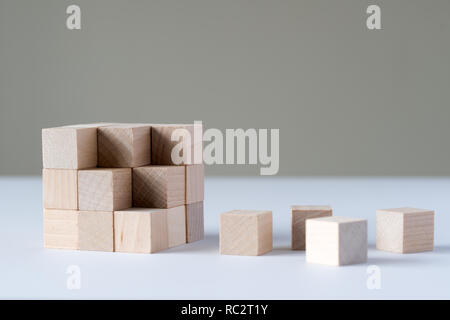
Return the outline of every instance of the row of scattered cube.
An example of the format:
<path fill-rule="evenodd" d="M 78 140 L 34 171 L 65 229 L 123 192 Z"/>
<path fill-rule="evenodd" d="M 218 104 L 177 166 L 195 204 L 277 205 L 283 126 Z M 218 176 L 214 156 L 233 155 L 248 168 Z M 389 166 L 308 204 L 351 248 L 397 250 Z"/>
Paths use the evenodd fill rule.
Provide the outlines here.
<path fill-rule="evenodd" d="M 367 261 L 367 219 L 362 219 L 332 216 L 332 209 L 327 206 L 292 206 L 291 210 L 292 226 L 292 250 L 306 250 L 306 262 L 334 265 L 341 265 L 363 263 Z M 434 211 L 430 210 L 411 208 L 397 208 L 393 209 L 378 210 L 376 228 L 377 232 L 376 246 L 378 250 L 402 253 L 409 253 L 429 251 L 433 250 L 434 242 Z M 272 211 L 235 210 L 221 215 L 220 220 L 220 254 L 241 255 L 262 255 L 272 250 Z"/>

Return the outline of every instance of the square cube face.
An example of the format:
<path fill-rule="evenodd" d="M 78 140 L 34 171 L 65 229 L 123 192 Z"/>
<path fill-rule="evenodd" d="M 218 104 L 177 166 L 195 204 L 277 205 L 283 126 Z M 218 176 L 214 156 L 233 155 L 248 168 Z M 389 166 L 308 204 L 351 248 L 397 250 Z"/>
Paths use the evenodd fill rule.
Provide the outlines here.
<path fill-rule="evenodd" d="M 220 253 L 228 255 L 244 255 L 253 256 L 260 255 L 272 251 L 272 211 L 236 210 L 221 214 L 220 219 Z"/>
<path fill-rule="evenodd" d="M 314 263 L 337 266 L 341 265 L 362 263 L 367 261 L 367 220 L 341 217 L 325 217 L 306 220 L 306 261 L 309 263 Z"/>
<path fill-rule="evenodd" d="M 78 224 L 78 236 L 79 240 L 78 249 L 82 250 L 105 251 L 112 252 L 114 244 L 113 241 L 113 212 L 89 211 L 79 211 Z"/>
<path fill-rule="evenodd" d="M 147 165 L 151 163 L 151 145 L 150 126 L 144 125 L 119 124 L 106 127 L 99 128 L 98 133 L 98 167 L 132 168 Z"/>
<path fill-rule="evenodd" d="M 397 253 L 414 253 L 419 252 L 432 251 L 434 246 L 434 211 L 430 210 L 405 207 L 400 208 L 377 210 L 376 241 L 377 249 Z"/>
<path fill-rule="evenodd" d="M 156 208 L 170 208 L 186 204 L 185 203 L 185 168 L 182 166 L 147 166 L 133 169 L 133 207 Z"/>
<path fill-rule="evenodd" d="M 202 164 L 203 160 L 202 156 L 203 152 L 203 128 L 201 124 L 169 124 L 165 125 L 152 125 L 152 164 L 161 165 L 181 165 Z M 172 151 L 174 155 L 172 159 Z M 174 141 L 171 140 L 173 136 Z"/>
<path fill-rule="evenodd" d="M 78 210 L 78 175 L 77 170 L 63 169 L 43 169 L 43 207 L 49 209 L 57 209 Z"/>
<path fill-rule="evenodd" d="M 307 219 L 323 217 L 332 216 L 332 211 L 331 207 L 327 206 L 291 206 L 291 246 L 293 250 L 305 250 L 305 233 L 306 227 L 305 223 Z"/>
<path fill-rule="evenodd" d="M 186 242 L 189 243 L 201 240 L 204 238 L 204 215 L 203 211 L 204 206 L 203 202 L 198 202 L 186 205 L 186 238 L 187 236 Z"/>
<path fill-rule="evenodd" d="M 167 213 L 165 210 L 157 209 L 135 208 L 114 212 L 114 231 L 115 251 L 119 252 L 142 253 L 154 253 L 168 248 L 168 236 Z"/>
<path fill-rule="evenodd" d="M 97 167 L 97 127 L 110 125 L 98 123 L 99 124 L 93 124 L 66 126 L 61 127 L 42 129 L 42 136 L 43 167 L 53 169 L 83 169 Z"/>
<path fill-rule="evenodd" d="M 170 248 L 181 245 L 186 243 L 186 209 L 185 205 L 184 205 L 168 209 L 167 210 L 168 240 L 168 247 Z"/>
<path fill-rule="evenodd" d="M 78 249 L 78 213 L 74 210 L 66 210 L 44 209 L 44 247 L 46 248 L 67 249 L 74 250 Z"/>
<path fill-rule="evenodd" d="M 186 204 L 196 203 L 204 200 L 204 165 L 189 165 L 185 167 L 186 169 Z"/>
<path fill-rule="evenodd" d="M 129 208 L 132 206 L 132 192 L 131 169 L 126 168 L 106 169 L 97 168 L 97 169 L 82 170 L 78 171 L 78 202 L 80 210 L 89 211 L 111 211 Z"/>

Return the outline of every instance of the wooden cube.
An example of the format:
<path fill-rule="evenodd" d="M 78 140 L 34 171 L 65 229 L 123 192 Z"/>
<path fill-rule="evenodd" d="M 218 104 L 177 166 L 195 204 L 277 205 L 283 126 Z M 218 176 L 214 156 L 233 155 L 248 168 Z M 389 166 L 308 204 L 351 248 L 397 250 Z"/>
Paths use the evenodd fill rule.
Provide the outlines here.
<path fill-rule="evenodd" d="M 332 216 L 332 211 L 331 207 L 327 206 L 291 206 L 291 246 L 293 250 L 305 250 L 305 223 L 306 219 L 315 218 L 321 217 Z"/>
<path fill-rule="evenodd" d="M 200 202 L 192 203 L 186 205 L 186 242 L 189 243 L 204 239 L 204 206 L 203 201 Z"/>
<path fill-rule="evenodd" d="M 110 252 L 114 251 L 113 230 L 113 212 L 91 211 L 78 211 L 78 249 L 81 250 L 106 251 Z"/>
<path fill-rule="evenodd" d="M 78 210 L 78 185 L 77 170 L 65 169 L 43 169 L 43 207 L 49 209 L 57 209 Z"/>
<path fill-rule="evenodd" d="M 341 217 L 322 217 L 324 218 L 306 219 L 306 261 L 309 263 L 314 263 L 330 265 L 344 265 L 362 263 L 367 262 L 367 220 Z"/>
<path fill-rule="evenodd" d="M 131 169 L 127 168 L 113 168 L 111 169 L 98 168 L 78 171 L 78 202 L 80 210 L 89 211 L 111 211 L 129 208 L 132 206 L 132 184 Z"/>
<path fill-rule="evenodd" d="M 432 251 L 434 244 L 434 211 L 430 210 L 404 207 L 406 208 L 400 208 L 377 210 L 376 223 L 376 249 L 397 253 L 412 253 L 428 251 Z"/>
<path fill-rule="evenodd" d="M 44 209 L 44 248 L 68 249 L 75 250 L 78 248 L 78 214 L 76 210 L 66 210 L 48 209 Z"/>
<path fill-rule="evenodd" d="M 99 128 L 98 133 L 98 167 L 109 167 L 130 168 L 142 166 L 150 164 L 151 160 L 151 138 L 149 125 L 133 124 L 119 124 L 106 127 Z"/>
<path fill-rule="evenodd" d="M 136 208 L 132 208 L 114 212 L 114 231 L 115 251 L 120 252 L 143 253 L 152 253 L 167 249 L 169 245 L 167 219 L 167 214 L 166 210 L 160 209 Z"/>
<path fill-rule="evenodd" d="M 167 215 L 168 239 L 168 247 L 170 248 L 181 245 L 186 243 L 186 206 L 182 205 L 177 207 L 166 209 Z"/>
<path fill-rule="evenodd" d="M 190 204 L 203 201 L 204 199 L 204 168 L 203 164 L 199 165 L 189 165 L 185 166 L 186 170 L 186 204 Z"/>
<path fill-rule="evenodd" d="M 272 237 L 272 211 L 243 210 L 234 210 L 220 215 L 220 253 L 228 255 L 240 255 L 255 256 L 264 254 L 268 252 L 272 251 L 273 242 Z"/>
<path fill-rule="evenodd" d="M 185 168 L 182 166 L 146 166 L 133 169 L 133 207 L 156 208 L 170 208 L 186 204 L 185 203 Z"/>
<path fill-rule="evenodd" d="M 178 165 L 201 164 L 203 163 L 202 157 L 203 151 L 203 130 L 201 124 L 167 124 L 165 125 L 152 125 L 152 164 L 159 165 Z M 180 162 L 174 161 L 179 159 L 172 158 L 172 152 L 179 157 Z M 176 141 L 172 141 L 172 135 L 175 140 Z"/>
<path fill-rule="evenodd" d="M 106 123 L 97 123 L 99 124 L 76 125 L 42 129 L 42 141 L 43 167 L 53 169 L 83 169 L 97 166 L 97 127 L 111 125 Z"/>

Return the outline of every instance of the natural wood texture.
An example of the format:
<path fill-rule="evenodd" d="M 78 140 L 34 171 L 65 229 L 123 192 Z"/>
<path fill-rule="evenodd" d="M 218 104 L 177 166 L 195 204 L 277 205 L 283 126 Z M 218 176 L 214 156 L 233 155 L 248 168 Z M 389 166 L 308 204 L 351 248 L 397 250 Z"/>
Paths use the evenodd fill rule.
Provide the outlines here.
<path fill-rule="evenodd" d="M 43 168 L 62 169 L 83 169 L 97 166 L 97 128 L 103 126 L 108 126 L 108 123 L 95 123 L 97 124 L 76 125 L 42 129 L 42 142 L 43 164 Z"/>
<path fill-rule="evenodd" d="M 115 251 L 119 252 L 152 253 L 167 249 L 169 244 L 168 235 L 167 214 L 166 210 L 158 209 L 134 208 L 118 211 L 114 211 L 114 233 Z"/>
<path fill-rule="evenodd" d="M 186 204 L 196 203 L 204 200 L 204 165 L 203 164 L 199 165 L 189 165 L 185 166 L 186 170 Z"/>
<path fill-rule="evenodd" d="M 110 169 L 102 168 L 91 169 L 78 171 L 78 202 L 80 210 L 93 211 L 111 211 L 129 208 L 132 206 L 132 184 L 131 169 L 127 168 L 114 168 Z"/>
<path fill-rule="evenodd" d="M 167 213 L 168 238 L 168 247 L 170 248 L 181 245 L 186 243 L 186 205 L 180 206 L 168 209 L 165 209 Z"/>
<path fill-rule="evenodd" d="M 170 208 L 186 204 L 185 203 L 185 168 L 182 166 L 147 166 L 133 169 L 133 207 L 156 208 Z"/>
<path fill-rule="evenodd" d="M 109 167 L 130 168 L 142 166 L 150 164 L 151 160 L 151 138 L 149 125 L 131 124 L 119 124 L 106 127 L 99 128 L 98 133 L 98 167 Z"/>
<path fill-rule="evenodd" d="M 78 224 L 78 249 L 81 250 L 106 251 L 110 252 L 114 251 L 113 230 L 113 212 L 91 211 L 79 211 Z"/>
<path fill-rule="evenodd" d="M 192 203 L 186 205 L 186 242 L 189 243 L 204 239 L 204 206 L 203 201 L 200 202 Z"/>
<path fill-rule="evenodd" d="M 152 164 L 159 165 L 175 165 L 202 164 L 203 144 L 203 130 L 202 125 L 184 124 L 168 124 L 164 125 L 152 125 Z M 183 147 L 182 150 L 175 149 L 182 158 L 182 163 L 175 163 L 172 158 L 172 151 L 177 145 L 182 147 L 184 141 L 188 142 L 185 145 L 188 151 L 186 153 Z M 175 141 L 171 140 L 173 134 L 177 128 L 180 135 L 182 137 Z"/>
<path fill-rule="evenodd" d="M 306 219 L 306 261 L 309 263 L 314 263 L 330 265 L 344 265 L 362 263 L 367 262 L 367 220 L 341 217 L 323 217 L 325 218 Z"/>
<path fill-rule="evenodd" d="M 327 206 L 291 206 L 291 246 L 293 250 L 305 250 L 305 223 L 306 219 L 316 218 L 330 216 L 332 215 L 332 211 L 331 207 Z"/>
<path fill-rule="evenodd" d="M 78 185 L 77 170 L 65 169 L 43 169 L 43 207 L 50 209 L 59 209 L 78 210 Z"/>
<path fill-rule="evenodd" d="M 419 252 L 432 251 L 434 246 L 434 211 L 430 210 L 404 207 L 406 208 L 400 208 L 377 210 L 376 225 L 376 248 L 380 250 L 398 253 L 414 253 Z"/>
<path fill-rule="evenodd" d="M 78 215 L 77 211 L 73 210 L 44 209 L 44 248 L 70 249 L 75 250 L 78 248 Z"/>
<path fill-rule="evenodd" d="M 272 236 L 272 211 L 241 210 L 234 210 L 220 215 L 220 253 L 230 255 L 245 255 L 254 256 L 263 254 L 271 251 L 273 243 Z"/>

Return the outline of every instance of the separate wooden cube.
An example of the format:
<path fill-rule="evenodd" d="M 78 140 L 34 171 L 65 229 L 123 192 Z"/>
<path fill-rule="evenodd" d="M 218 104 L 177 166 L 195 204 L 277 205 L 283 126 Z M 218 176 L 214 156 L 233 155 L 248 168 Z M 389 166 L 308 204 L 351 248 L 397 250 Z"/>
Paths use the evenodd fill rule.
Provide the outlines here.
<path fill-rule="evenodd" d="M 252 256 L 261 255 L 271 251 L 273 246 L 272 233 L 272 211 L 241 210 L 234 210 L 220 215 L 220 253 L 230 255 L 245 255 Z"/>
<path fill-rule="evenodd" d="M 166 210 L 162 209 L 132 208 L 114 212 L 114 231 L 115 251 L 119 252 L 152 253 L 167 249 L 169 242 L 168 237 L 167 214 Z"/>
<path fill-rule="evenodd" d="M 114 251 L 113 230 L 113 212 L 91 211 L 78 211 L 78 249 L 81 250 L 106 251 L 110 252 Z"/>
<path fill-rule="evenodd" d="M 78 210 L 78 185 L 77 170 L 63 169 L 43 169 L 43 207 L 49 209 L 59 209 Z"/>
<path fill-rule="evenodd" d="M 147 166 L 133 169 L 133 207 L 156 208 L 170 208 L 186 204 L 185 203 L 185 168 L 182 166 Z"/>
<path fill-rule="evenodd" d="M 106 123 L 97 123 L 99 124 L 76 125 L 42 129 L 42 141 L 43 167 L 53 169 L 83 169 L 97 166 L 97 127 L 111 125 Z"/>
<path fill-rule="evenodd" d="M 177 207 L 166 209 L 167 218 L 168 236 L 168 247 L 170 248 L 181 245 L 186 243 L 186 206 L 182 205 Z"/>
<path fill-rule="evenodd" d="M 68 249 L 75 250 L 78 248 L 78 215 L 77 211 L 73 210 L 44 209 L 44 248 Z"/>
<path fill-rule="evenodd" d="M 133 124 L 119 124 L 106 127 L 99 128 L 98 133 L 98 167 L 111 167 L 130 168 L 142 166 L 150 164 L 151 160 L 151 138 L 149 125 Z"/>
<path fill-rule="evenodd" d="M 201 124 L 167 124 L 165 125 L 152 125 L 152 164 L 159 165 L 178 165 L 201 164 L 203 163 L 202 157 L 203 151 L 203 130 Z M 172 159 L 172 151 L 173 151 L 182 158 L 180 163 L 175 163 L 174 159 Z M 174 139 L 178 133 L 180 137 L 179 140 L 172 141 L 172 134 L 174 134 Z M 187 144 L 179 144 L 185 142 L 186 140 Z"/>
<path fill-rule="evenodd" d="M 109 169 L 98 168 L 78 171 L 78 202 L 80 210 L 91 211 L 111 211 L 129 208 L 132 206 L 132 184 L 131 169 L 127 168 L 117 168 Z"/>
<path fill-rule="evenodd" d="M 398 253 L 411 253 L 428 251 L 432 251 L 434 246 L 434 211 L 430 210 L 404 207 L 406 208 L 400 208 L 377 210 L 376 223 L 376 248 L 380 250 Z"/>
<path fill-rule="evenodd" d="M 186 204 L 196 203 L 204 200 L 204 168 L 203 164 L 199 165 L 189 165 L 185 166 L 186 170 Z"/>
<path fill-rule="evenodd" d="M 305 223 L 306 219 L 317 218 L 321 217 L 332 216 L 332 211 L 331 207 L 327 206 L 291 206 L 291 246 L 293 250 L 305 250 L 305 241 L 306 227 Z"/>
<path fill-rule="evenodd" d="M 306 261 L 310 263 L 314 263 L 330 265 L 344 265 L 362 263 L 367 262 L 367 220 L 341 217 L 323 217 L 325 218 L 306 219 Z"/>
<path fill-rule="evenodd" d="M 204 206 L 203 201 L 199 202 L 193 203 L 186 205 L 186 242 L 189 243 L 201 240 L 204 238 Z"/>

